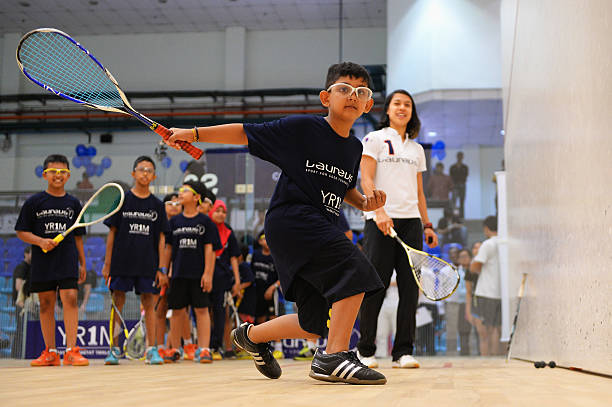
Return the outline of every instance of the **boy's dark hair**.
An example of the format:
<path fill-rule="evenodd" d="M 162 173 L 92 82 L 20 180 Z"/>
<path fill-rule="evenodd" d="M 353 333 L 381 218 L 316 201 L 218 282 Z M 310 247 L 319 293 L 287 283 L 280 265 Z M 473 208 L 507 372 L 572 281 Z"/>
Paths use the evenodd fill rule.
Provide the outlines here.
<path fill-rule="evenodd" d="M 168 194 L 163 198 L 163 203 L 167 202 L 172 201 L 173 198 L 178 197 L 178 194 L 175 192 Z"/>
<path fill-rule="evenodd" d="M 351 62 L 341 62 L 343 63 L 334 64 L 329 67 L 326 79 L 325 85 L 325 89 L 327 89 L 339 79 L 340 77 L 345 76 L 362 79 L 366 81 L 368 88 L 372 84 L 372 80 L 367 70 L 362 66 L 358 64 Z"/>
<path fill-rule="evenodd" d="M 241 246 L 240 244 L 240 251 L 242 256 L 245 261 L 249 253 L 249 249 L 248 245 L 246 245 L 242 244 Z"/>
<path fill-rule="evenodd" d="M 484 220 L 483 225 L 485 226 L 490 230 L 494 232 L 497 232 L 497 217 L 495 216 L 489 216 Z"/>
<path fill-rule="evenodd" d="M 59 154 L 52 154 L 47 157 L 44 161 L 43 165 L 43 169 L 47 169 L 48 164 L 53 162 L 62 163 L 66 165 L 67 169 L 70 169 L 69 164 L 69 162 L 66 156 Z"/>
<path fill-rule="evenodd" d="M 379 129 L 385 128 L 390 126 L 390 121 L 389 117 L 387 113 L 389 106 L 394 95 L 398 93 L 403 94 L 409 97 L 411 101 L 412 105 L 412 113 L 411 118 L 407 125 L 406 129 L 406 133 L 410 139 L 415 139 L 418 135 L 421 127 L 421 123 L 417 113 L 416 105 L 412 96 L 407 90 L 399 89 L 394 91 L 386 97 L 383 109 L 383 113 L 380 120 L 378 128 Z"/>
<path fill-rule="evenodd" d="M 135 170 L 137 166 L 140 162 L 146 161 L 151 163 L 152 164 L 154 169 L 156 169 L 156 166 L 152 158 L 148 156 L 144 156 L 143 154 L 143 156 L 139 156 L 134 162 L 133 166 L 133 170 Z"/>
<path fill-rule="evenodd" d="M 189 186 L 199 194 L 202 200 L 207 196 L 207 189 L 205 185 L 201 182 L 197 181 L 187 181 L 183 182 L 183 185 L 187 185 Z"/>
<path fill-rule="evenodd" d="M 213 204 L 214 204 L 216 200 L 216 196 L 212 191 L 211 189 L 206 188 L 206 186 L 203 184 L 206 190 L 205 196 L 203 196 L 204 199 L 204 197 L 208 198 L 211 202 Z"/>

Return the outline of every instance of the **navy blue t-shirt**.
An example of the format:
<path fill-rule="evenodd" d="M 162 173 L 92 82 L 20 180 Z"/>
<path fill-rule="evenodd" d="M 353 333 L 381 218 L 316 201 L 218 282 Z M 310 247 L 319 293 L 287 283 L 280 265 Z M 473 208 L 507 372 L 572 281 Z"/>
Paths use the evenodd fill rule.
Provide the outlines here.
<path fill-rule="evenodd" d="M 251 282 L 252 284 L 245 288 L 240 304 L 238 308 L 239 313 L 241 313 L 249 315 L 254 316 L 256 312 L 256 292 L 255 281 L 254 276 L 251 270 L 249 263 L 244 262 L 239 264 L 239 271 L 240 275 L 241 283 L 246 283 Z"/>
<path fill-rule="evenodd" d="M 82 208 L 78 199 L 68 194 L 61 197 L 55 197 L 43 191 L 28 198 L 22 207 L 15 226 L 15 231 L 28 231 L 40 237 L 52 239 L 73 225 Z M 35 245 L 32 246 L 32 281 L 39 282 L 72 278 L 78 278 L 78 254 L 75 242 L 75 236 L 85 235 L 85 228 L 79 227 L 67 235 L 61 243 L 51 251 L 44 253 L 40 247 Z"/>
<path fill-rule="evenodd" d="M 288 290 L 297 271 L 312 259 L 322 246 L 343 235 L 336 224 L 343 200 L 347 191 L 355 187 L 362 153 L 362 144 L 355 136 L 343 137 L 336 133 L 323 116 L 299 115 L 261 124 L 244 124 L 250 153 L 279 167 L 282 171 L 271 200 L 265 223 L 266 239 L 271 250 L 283 289 Z"/>
<path fill-rule="evenodd" d="M 131 191 L 127 191 L 123 205 L 117 213 L 103 222 L 109 227 L 113 226 L 117 227 L 112 252 L 110 275 L 115 276 L 143 277 L 154 278 L 159 265 L 159 244 L 160 234 L 168 231 L 168 223 L 163 202 L 151 194 L 146 198 L 139 198 Z"/>
<path fill-rule="evenodd" d="M 278 275 L 276 271 L 274 260 L 271 255 L 265 255 L 259 250 L 253 251 L 251 262 L 251 269 L 254 276 L 257 296 L 262 298 L 267 288 L 269 287 L 278 280 Z"/>
<path fill-rule="evenodd" d="M 212 244 L 212 250 L 219 250 L 221 246 L 218 231 L 216 226 L 209 217 L 200 213 L 193 217 L 186 217 L 182 213 L 172 218 L 169 222 L 171 231 L 166 234 L 166 243 L 172 246 L 172 279 L 177 278 L 200 279 L 204 273 L 205 261 L 204 244 Z"/>
<path fill-rule="evenodd" d="M 213 289 L 225 291 L 231 289 L 234 279 L 230 259 L 232 257 L 239 257 L 241 253 L 237 240 L 233 231 L 232 231 L 226 243 L 223 251 L 220 256 L 217 256 L 215 264 L 215 269 L 213 281 Z M 228 224 L 225 225 L 231 230 Z"/>

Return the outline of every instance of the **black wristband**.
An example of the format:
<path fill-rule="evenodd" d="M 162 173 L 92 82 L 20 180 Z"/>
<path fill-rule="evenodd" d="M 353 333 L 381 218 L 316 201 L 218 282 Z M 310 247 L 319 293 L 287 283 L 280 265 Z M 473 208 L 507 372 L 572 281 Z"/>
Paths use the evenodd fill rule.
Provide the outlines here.
<path fill-rule="evenodd" d="M 165 267 L 161 267 L 157 269 L 157 271 L 163 273 L 161 274 L 167 275 L 167 268 Z"/>

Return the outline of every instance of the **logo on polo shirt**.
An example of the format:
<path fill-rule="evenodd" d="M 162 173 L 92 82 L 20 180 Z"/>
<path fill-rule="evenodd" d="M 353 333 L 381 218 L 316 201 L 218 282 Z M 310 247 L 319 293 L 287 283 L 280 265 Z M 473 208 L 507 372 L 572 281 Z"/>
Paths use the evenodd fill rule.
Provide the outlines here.
<path fill-rule="evenodd" d="M 321 190 L 322 197 L 322 201 L 324 206 L 327 211 L 337 216 L 338 216 L 343 200 L 343 198 L 337 195 L 332 192 L 326 192 Z"/>
<path fill-rule="evenodd" d="M 148 236 L 150 231 L 150 225 L 135 223 L 130 223 L 129 226 L 129 233 L 131 234 L 135 234 L 144 235 Z"/>
<path fill-rule="evenodd" d="M 196 249 L 197 247 L 197 242 L 198 242 L 196 238 L 181 238 L 179 241 L 179 248 L 182 249 Z"/>
<path fill-rule="evenodd" d="M 64 217 L 70 219 L 72 219 L 74 215 L 74 211 L 72 208 L 68 207 L 65 209 L 46 209 L 39 211 L 36 212 L 36 218 L 51 217 Z"/>
<path fill-rule="evenodd" d="M 53 234 L 62 233 L 66 231 L 67 227 L 66 223 L 58 222 L 46 222 L 48 223 L 44 223 L 45 230 L 45 234 Z"/>
<path fill-rule="evenodd" d="M 195 226 L 187 226 L 178 228 L 172 231 L 173 235 L 184 234 L 194 234 L 203 235 L 205 232 L 205 226 L 201 224 L 199 224 Z"/>
<path fill-rule="evenodd" d="M 343 183 L 348 186 L 352 182 L 353 178 L 353 174 L 350 172 L 342 169 L 331 164 L 324 163 L 320 161 L 312 162 L 307 158 L 305 166 L 305 170 L 306 172 L 324 176 Z"/>
<path fill-rule="evenodd" d="M 124 211 L 121 215 L 125 218 L 143 220 L 147 220 L 153 222 L 157 221 L 158 215 L 157 211 L 153 210 L 149 210 L 148 212 L 132 211 Z"/>

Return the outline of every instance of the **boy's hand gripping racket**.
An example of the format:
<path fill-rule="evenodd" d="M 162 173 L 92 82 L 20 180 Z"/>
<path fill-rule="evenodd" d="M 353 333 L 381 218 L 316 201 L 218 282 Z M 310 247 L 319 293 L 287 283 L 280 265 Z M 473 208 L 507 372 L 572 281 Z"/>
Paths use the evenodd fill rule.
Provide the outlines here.
<path fill-rule="evenodd" d="M 460 281 L 460 277 L 457 270 L 454 266 L 439 258 L 422 251 L 411 248 L 400 239 L 395 230 L 391 227 L 390 232 L 390 236 L 398 241 L 405 251 L 416 282 L 419 287 L 427 298 L 434 301 L 439 301 L 449 297 L 454 293 L 458 286 Z"/>
<path fill-rule="evenodd" d="M 107 183 L 97 190 L 91 198 L 86 202 L 73 225 L 64 232 L 56 236 L 52 241 L 59 243 L 72 231 L 79 227 L 84 227 L 101 222 L 116 213 L 122 206 L 124 199 L 124 192 L 121 186 L 115 183 Z M 43 249 L 43 252 L 48 252 Z"/>
<path fill-rule="evenodd" d="M 126 96 L 113 76 L 102 64 L 81 45 L 64 32 L 51 28 L 39 28 L 24 35 L 18 46 L 16 56 L 19 67 L 24 75 L 34 83 L 59 96 L 74 102 L 105 111 L 127 114 L 133 116 L 166 140 L 172 135 L 171 131 L 133 109 Z M 185 151 L 197 160 L 204 152 L 184 140 L 176 143 Z"/>

